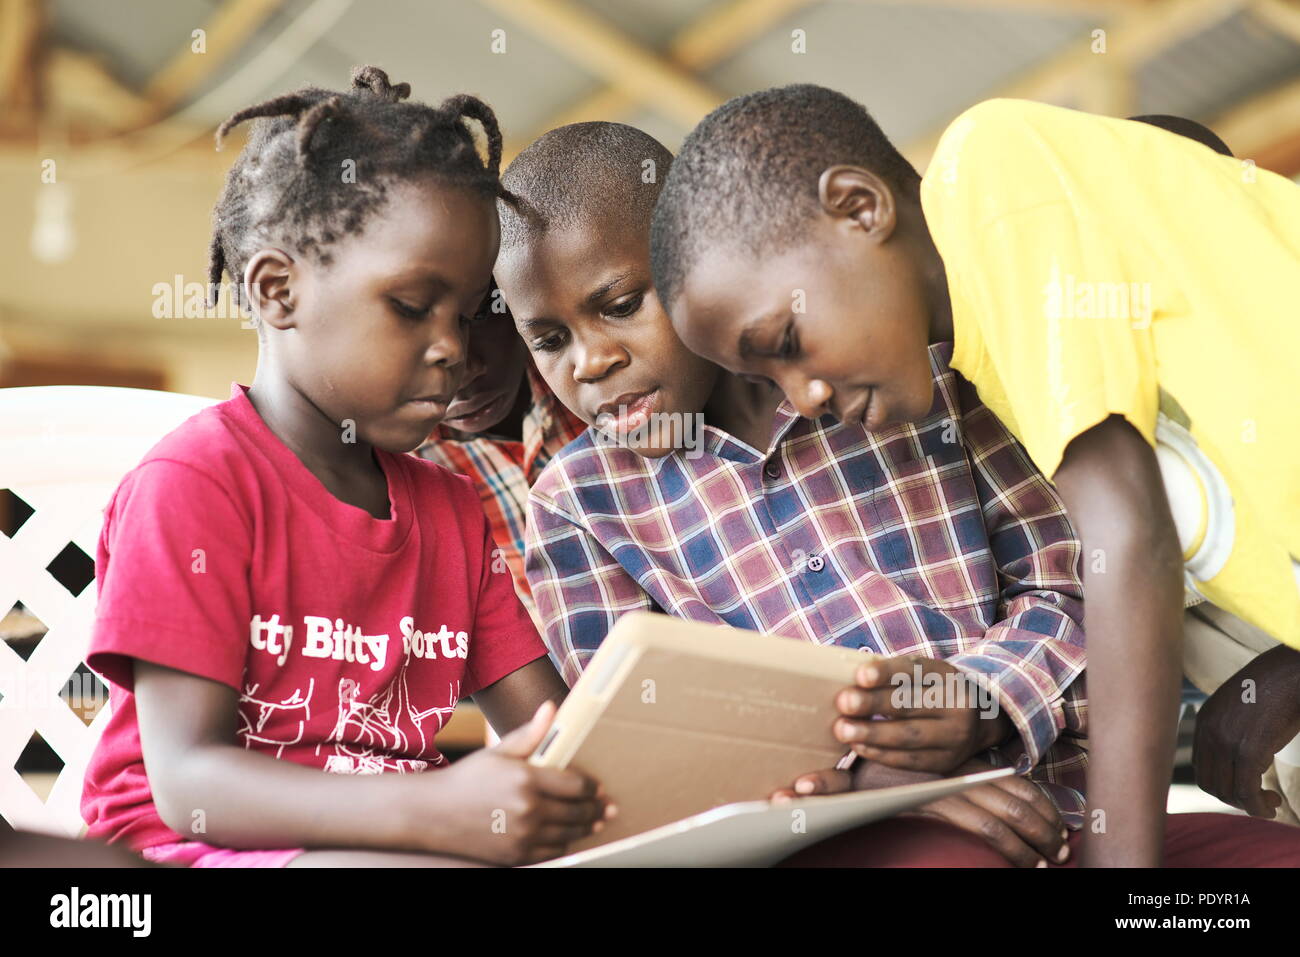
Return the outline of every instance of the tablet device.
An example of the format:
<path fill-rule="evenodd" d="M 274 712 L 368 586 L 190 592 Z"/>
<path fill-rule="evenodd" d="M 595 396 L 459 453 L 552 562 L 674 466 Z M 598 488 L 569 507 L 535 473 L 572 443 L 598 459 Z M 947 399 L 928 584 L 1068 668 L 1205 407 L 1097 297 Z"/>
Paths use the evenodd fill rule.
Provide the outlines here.
<path fill-rule="evenodd" d="M 764 799 L 802 774 L 836 765 L 848 749 L 832 735 L 836 693 L 854 683 L 855 671 L 873 656 L 834 645 L 827 646 L 638 611 L 620 617 L 559 709 L 553 725 L 530 760 L 537 765 L 577 768 L 600 782 L 620 813 L 599 833 L 569 846 L 571 853 L 624 838 L 727 804 Z"/>
<path fill-rule="evenodd" d="M 769 867 L 809 846 L 848 831 L 1014 773 L 1011 766 L 970 774 L 838 794 L 799 798 L 786 802 L 754 801 L 726 805 L 629 837 L 532 865 L 536 868 L 604 867 Z"/>

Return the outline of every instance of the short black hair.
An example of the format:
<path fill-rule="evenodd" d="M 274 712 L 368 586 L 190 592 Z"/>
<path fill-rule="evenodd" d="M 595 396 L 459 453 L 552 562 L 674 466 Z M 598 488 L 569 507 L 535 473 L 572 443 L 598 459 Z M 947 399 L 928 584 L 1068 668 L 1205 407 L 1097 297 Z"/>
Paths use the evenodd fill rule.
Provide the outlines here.
<path fill-rule="evenodd" d="M 921 177 L 890 141 L 863 106 L 841 93 L 813 84 L 796 84 L 735 97 L 708 114 L 687 137 L 667 178 L 653 217 L 651 236 L 652 271 L 661 302 L 669 303 L 678 296 L 685 277 L 705 246 L 721 238 L 757 256 L 800 237 L 818 206 L 818 181 L 823 170 L 842 163 L 871 170 L 897 190 L 917 190 Z"/>
<path fill-rule="evenodd" d="M 671 152 L 652 136 L 632 126 L 614 122 L 594 121 L 567 125 L 548 131 L 524 150 L 509 164 L 501 180 L 508 194 L 500 205 L 502 249 L 552 229 L 612 222 L 643 231 L 648 230 L 652 211 L 673 160 Z"/>
<path fill-rule="evenodd" d="M 1128 117 L 1130 121 L 1140 122 L 1160 128 L 1198 142 L 1225 156 L 1233 156 L 1231 150 L 1221 138 L 1206 126 L 1190 119 L 1173 115 L 1152 114 Z"/>
<path fill-rule="evenodd" d="M 249 257 L 269 243 L 281 242 L 328 265 L 328 247 L 343 235 L 356 234 L 384 200 L 390 183 L 430 176 L 495 197 L 503 193 L 499 178 L 502 139 L 494 111 L 477 97 L 456 94 L 436 107 L 404 101 L 410 94 L 410 84 L 391 85 L 384 71 L 371 65 L 353 69 L 350 89 L 344 93 L 309 87 L 239 110 L 219 127 L 216 134 L 217 147 L 232 128 L 246 120 L 257 119 L 245 146 L 229 172 L 214 211 L 209 267 L 209 299 L 213 302 L 224 271 L 230 273 L 240 303 L 241 282 Z M 481 158 L 465 118 L 481 123 L 488 145 L 486 162 Z"/>

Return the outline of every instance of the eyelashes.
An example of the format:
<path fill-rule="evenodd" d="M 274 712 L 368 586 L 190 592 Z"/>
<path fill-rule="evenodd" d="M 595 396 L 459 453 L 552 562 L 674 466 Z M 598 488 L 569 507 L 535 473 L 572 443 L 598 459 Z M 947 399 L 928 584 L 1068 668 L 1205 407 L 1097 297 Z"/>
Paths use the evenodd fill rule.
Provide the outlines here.
<path fill-rule="evenodd" d="M 546 352 L 553 352 L 558 350 L 562 345 L 562 333 L 555 332 L 541 338 L 530 340 L 529 347 L 535 351 Z"/>
<path fill-rule="evenodd" d="M 616 304 L 605 310 L 603 314 L 615 318 L 626 318 L 638 312 L 644 300 L 644 294 L 638 293 L 624 301 Z"/>
<path fill-rule="evenodd" d="M 431 305 L 420 307 L 412 306 L 399 300 L 390 297 L 389 301 L 394 310 L 403 318 L 414 321 L 420 321 L 427 317 L 432 307 Z M 470 326 L 487 320 L 488 316 L 482 313 L 476 313 L 472 315 L 459 314 L 458 319 L 461 325 Z"/>
<path fill-rule="evenodd" d="M 404 318 L 414 320 L 423 318 L 429 313 L 430 306 L 418 307 L 409 305 L 396 298 L 389 297 L 389 302 L 397 313 Z"/>
<path fill-rule="evenodd" d="M 644 303 L 644 293 L 638 293 L 603 310 L 601 315 L 610 319 L 625 319 L 634 316 L 641 308 Z M 561 331 L 557 331 L 541 338 L 530 340 L 529 345 L 533 351 L 544 352 L 557 352 L 565 345 L 565 334 Z"/>

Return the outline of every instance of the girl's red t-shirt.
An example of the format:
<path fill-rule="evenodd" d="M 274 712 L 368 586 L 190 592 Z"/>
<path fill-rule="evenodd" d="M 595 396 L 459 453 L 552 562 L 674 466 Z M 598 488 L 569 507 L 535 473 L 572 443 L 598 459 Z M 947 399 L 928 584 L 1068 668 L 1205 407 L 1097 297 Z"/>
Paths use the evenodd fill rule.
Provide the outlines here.
<path fill-rule="evenodd" d="M 226 685 L 238 692 L 237 739 L 250 750 L 335 773 L 420 772 L 445 763 L 434 741 L 460 698 L 469 696 L 547 652 L 515 594 L 509 569 L 497 559 L 479 497 L 467 479 L 412 456 L 374 450 L 388 483 L 390 514 L 386 521 L 338 500 L 266 426 L 239 384 L 232 384 L 232 399 L 200 412 L 162 440 L 123 480 L 105 510 L 96 561 L 98 605 L 88 664 L 109 681 L 112 713 L 87 770 L 81 806 L 90 837 L 125 842 L 134 849 L 185 839 L 202 839 L 202 834 L 176 834 L 157 816 L 143 762 L 133 692 L 133 659 L 145 660 Z"/>

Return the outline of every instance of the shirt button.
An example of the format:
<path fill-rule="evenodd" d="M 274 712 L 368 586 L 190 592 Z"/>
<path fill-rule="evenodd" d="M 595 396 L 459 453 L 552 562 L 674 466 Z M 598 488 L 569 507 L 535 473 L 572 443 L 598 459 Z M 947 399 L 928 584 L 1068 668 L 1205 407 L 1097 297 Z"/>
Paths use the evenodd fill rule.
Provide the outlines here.
<path fill-rule="evenodd" d="M 814 555 L 809 558 L 807 564 L 809 569 L 814 572 L 819 572 L 825 567 L 825 561 L 820 555 Z"/>
<path fill-rule="evenodd" d="M 764 466 L 763 470 L 765 477 L 774 480 L 780 477 L 780 466 L 774 461 L 769 460 Z"/>

